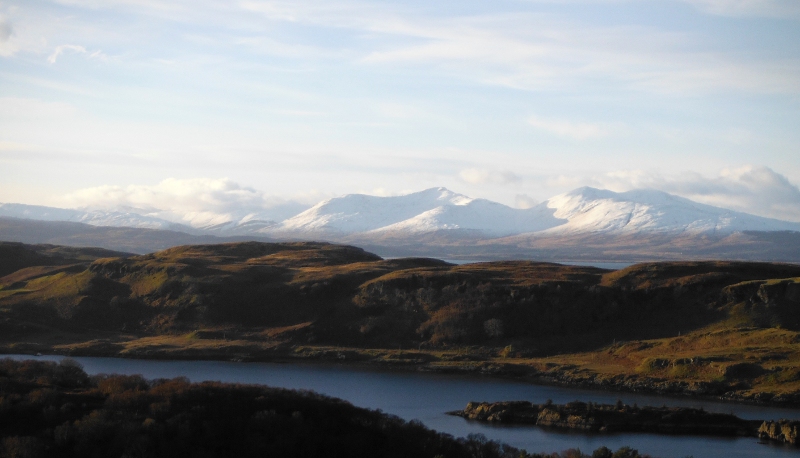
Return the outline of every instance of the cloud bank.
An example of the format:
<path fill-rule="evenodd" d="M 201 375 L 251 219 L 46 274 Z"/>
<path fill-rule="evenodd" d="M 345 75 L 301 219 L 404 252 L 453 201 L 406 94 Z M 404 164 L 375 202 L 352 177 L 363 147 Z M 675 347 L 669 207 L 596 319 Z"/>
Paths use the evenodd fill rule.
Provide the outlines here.
<path fill-rule="evenodd" d="M 242 222 L 254 220 L 283 221 L 309 208 L 314 198 L 309 195 L 309 204 L 303 204 L 286 198 L 270 195 L 227 179 L 181 179 L 169 178 L 155 185 L 103 186 L 81 189 L 63 197 L 62 202 L 67 206 L 102 210 L 129 211 L 199 228 L 230 222 Z M 660 173 L 637 170 L 625 170 L 591 176 L 556 176 L 546 181 L 549 189 L 571 190 L 581 186 L 591 186 L 621 192 L 636 189 L 657 189 L 701 203 L 787 221 L 800 222 L 800 188 L 783 175 L 765 166 L 748 165 L 740 167 L 722 169 L 716 176 L 709 177 L 694 173 L 666 176 Z M 515 189 L 524 189 L 535 183 L 508 171 L 473 168 L 463 170 L 459 176 L 466 184 L 489 185 L 514 184 Z M 540 203 L 529 194 L 519 193 L 513 195 L 513 205 L 517 208 L 530 208 Z M 381 188 L 366 192 L 375 195 L 397 195 L 398 193 Z M 488 197 L 482 194 L 469 197 Z M 407 192 L 415 192 L 421 189 L 411 189 Z"/>
<path fill-rule="evenodd" d="M 242 186 L 228 179 L 211 179 L 207 178 L 185 179 L 168 178 L 155 185 L 103 186 L 81 189 L 65 196 L 62 201 L 71 206 L 107 210 L 127 210 L 197 227 L 202 227 L 234 221 L 263 220 L 280 221 L 290 217 L 304 210 L 310 206 L 281 198 L 267 195 L 252 188 Z"/>
<path fill-rule="evenodd" d="M 462 170 L 459 174 L 459 177 L 464 181 L 470 184 L 499 184 L 501 185 L 514 183 L 520 181 L 521 177 L 510 171 L 504 170 L 499 170 L 475 168 L 470 168 Z"/>
<path fill-rule="evenodd" d="M 676 176 L 664 176 L 658 173 L 637 170 L 613 172 L 589 178 L 559 177 L 551 181 L 551 185 L 566 186 L 573 186 L 580 183 L 616 191 L 646 188 L 657 189 L 702 203 L 788 221 L 800 222 L 800 188 L 785 176 L 765 166 L 747 165 L 740 167 L 723 169 L 716 177 L 708 177 L 695 173 L 687 173 Z"/>

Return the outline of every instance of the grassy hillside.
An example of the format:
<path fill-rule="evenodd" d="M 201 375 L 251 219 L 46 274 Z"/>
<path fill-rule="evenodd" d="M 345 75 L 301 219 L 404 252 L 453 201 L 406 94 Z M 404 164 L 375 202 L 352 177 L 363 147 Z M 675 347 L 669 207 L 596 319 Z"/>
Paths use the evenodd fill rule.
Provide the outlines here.
<path fill-rule="evenodd" d="M 129 256 L 131 254 L 99 248 L 78 248 L 44 244 L 34 245 L 27 245 L 20 243 L 0 241 L 0 277 L 13 273 L 23 268 L 49 266 L 60 266 L 90 262 L 104 257 L 122 257 Z"/>
<path fill-rule="evenodd" d="M 522 261 L 453 265 L 433 259 L 415 258 L 385 260 L 356 247 L 308 242 L 273 244 L 251 242 L 233 244 L 182 246 L 143 256 L 111 257 L 67 265 L 26 267 L 0 278 L 0 343 L 6 351 L 55 351 L 148 357 L 229 358 L 258 359 L 314 357 L 419 365 L 432 369 L 522 373 L 560 382 L 637 389 L 637 383 L 655 390 L 755 397 L 800 403 L 800 265 L 740 262 L 675 262 L 640 264 L 618 271 Z"/>
<path fill-rule="evenodd" d="M 253 240 L 254 236 L 244 237 L 235 236 L 221 237 L 213 235 L 196 235 L 177 231 L 129 227 L 95 226 L 83 223 L 63 221 L 44 221 L 7 217 L 0 217 L 0 240 L 19 242 L 27 244 L 51 244 L 75 247 L 102 247 L 134 253 L 143 254 L 181 245 L 211 243 L 235 242 L 245 240 Z M 267 237 L 259 237 L 255 240 L 272 241 Z"/>

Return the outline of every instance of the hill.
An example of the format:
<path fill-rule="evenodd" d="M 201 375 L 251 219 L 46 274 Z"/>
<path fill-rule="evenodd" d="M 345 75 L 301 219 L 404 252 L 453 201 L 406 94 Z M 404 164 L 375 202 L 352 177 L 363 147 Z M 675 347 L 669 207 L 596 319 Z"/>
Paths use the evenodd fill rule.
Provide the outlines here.
<path fill-rule="evenodd" d="M 357 247 L 312 242 L 252 243 L 180 246 L 144 256 L 102 258 L 61 269 L 23 268 L 0 279 L 0 344 L 7 352 L 49 351 L 144 357 L 273 359 L 278 358 L 333 358 L 385 364 L 410 364 L 434 370 L 468 370 L 517 373 L 562 383 L 687 392 L 800 404 L 800 265 L 744 262 L 678 262 L 638 264 L 619 271 L 538 262 L 510 261 L 455 265 L 429 258 L 382 259 Z"/>
<path fill-rule="evenodd" d="M 0 217 L 0 240 L 30 244 L 48 244 L 87 248 L 96 247 L 140 254 L 149 253 L 180 245 L 208 243 L 228 243 L 248 240 L 273 241 L 267 237 L 239 236 L 220 237 L 215 235 L 195 235 L 179 231 L 131 227 L 97 226 L 84 223 L 63 221 L 45 221 L 7 217 Z"/>
<path fill-rule="evenodd" d="M 69 247 L 45 244 L 35 245 L 26 245 L 21 243 L 7 242 L 0 241 L 0 277 L 4 276 L 25 268 L 39 266 L 63 266 L 90 262 L 101 258 L 112 257 L 127 257 L 133 254 L 99 248 L 83 248 Z"/>

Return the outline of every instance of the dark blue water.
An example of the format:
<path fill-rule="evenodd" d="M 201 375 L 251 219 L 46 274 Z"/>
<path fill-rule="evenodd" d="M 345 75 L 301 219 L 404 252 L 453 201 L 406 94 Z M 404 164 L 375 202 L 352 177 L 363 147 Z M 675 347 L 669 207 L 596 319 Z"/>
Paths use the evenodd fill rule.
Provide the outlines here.
<path fill-rule="evenodd" d="M 556 261 L 561 264 L 577 266 L 594 267 L 605 269 L 614 270 L 620 270 L 635 264 L 634 262 L 611 262 L 589 261 Z"/>
<path fill-rule="evenodd" d="M 634 262 L 614 262 L 592 261 L 545 261 L 548 262 L 554 262 L 559 264 L 576 266 L 595 267 L 612 270 L 619 270 L 635 264 Z M 459 265 L 484 262 L 491 262 L 489 261 L 470 260 L 452 259 L 441 259 L 446 262 Z"/>
<path fill-rule="evenodd" d="M 550 399 L 556 403 L 566 403 L 574 400 L 613 403 L 620 399 L 627 404 L 687 406 L 702 407 L 709 411 L 732 413 L 747 419 L 800 419 L 800 410 L 795 410 L 700 401 L 678 398 L 592 391 L 535 385 L 491 378 L 375 370 L 333 365 L 216 362 L 196 361 L 159 361 L 77 357 L 89 374 L 105 373 L 140 374 L 147 378 L 167 378 L 186 376 L 192 381 L 217 381 L 260 384 L 297 389 L 308 389 L 347 400 L 355 405 L 384 411 L 408 420 L 417 419 L 433 429 L 461 437 L 471 433 L 481 433 L 492 439 L 501 441 L 532 452 L 551 452 L 574 448 L 589 452 L 603 445 L 613 449 L 628 445 L 644 453 L 666 458 L 679 457 L 747 457 L 800 456 L 800 449 L 786 446 L 761 444 L 754 438 L 727 438 L 672 436 L 645 434 L 592 434 L 555 432 L 531 426 L 492 426 L 468 421 L 444 414 L 448 411 L 461 409 L 470 401 L 526 400 L 540 404 Z M 34 359 L 28 355 L 8 355 L 15 359 Z M 61 360 L 61 356 L 43 356 L 36 359 Z"/>

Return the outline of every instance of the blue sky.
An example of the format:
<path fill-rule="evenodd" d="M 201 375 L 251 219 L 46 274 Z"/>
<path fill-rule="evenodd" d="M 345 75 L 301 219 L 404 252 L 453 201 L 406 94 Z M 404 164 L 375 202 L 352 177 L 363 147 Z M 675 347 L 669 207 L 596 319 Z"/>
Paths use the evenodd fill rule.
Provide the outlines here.
<path fill-rule="evenodd" d="M 624 0 L 391 2 L 387 1 L 27 0 L 0 2 L 0 201 L 66 206 L 178 206 L 187 212 L 262 202 L 265 208 L 290 200 L 310 203 L 343 193 L 399 194 L 435 186 L 522 207 L 586 184 L 619 191 L 650 186 L 704 202 L 800 222 L 800 3 L 796 0 Z"/>

